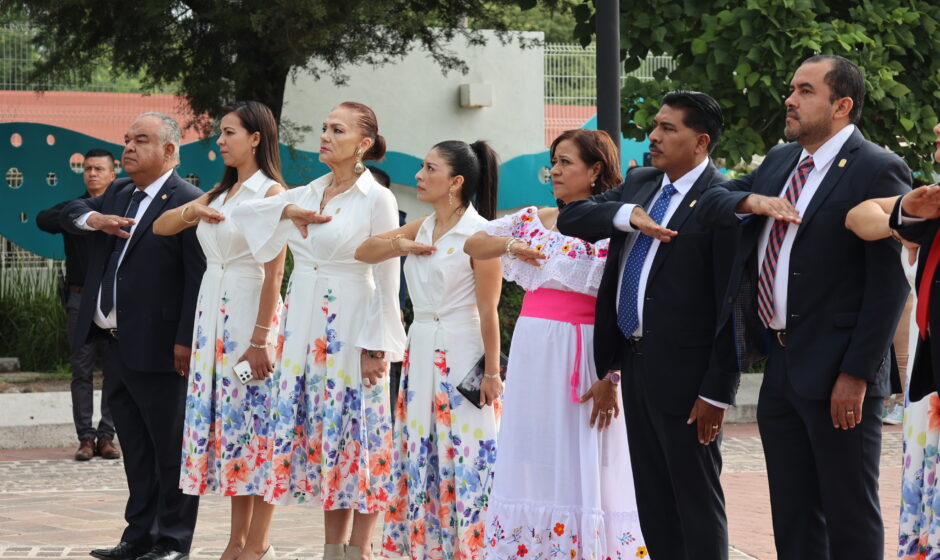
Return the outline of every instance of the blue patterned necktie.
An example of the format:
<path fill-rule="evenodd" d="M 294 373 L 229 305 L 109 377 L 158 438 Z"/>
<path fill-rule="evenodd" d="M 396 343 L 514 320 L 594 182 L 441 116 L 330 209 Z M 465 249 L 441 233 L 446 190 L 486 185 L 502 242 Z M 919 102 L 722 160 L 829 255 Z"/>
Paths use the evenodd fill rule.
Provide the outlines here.
<path fill-rule="evenodd" d="M 107 317 L 110 313 L 114 306 L 114 292 L 116 272 L 122 251 L 128 239 L 122 238 L 117 238 L 109 258 L 108 264 L 102 279 L 100 300 L 99 305 L 103 315 Z M 146 196 L 145 192 L 136 188 L 129 206 L 125 214 L 125 217 L 135 218 L 142 199 Z M 130 232 L 132 226 L 125 226 L 121 228 L 125 231 Z"/>
<path fill-rule="evenodd" d="M 654 238 L 640 232 L 626 260 L 619 297 L 619 303 L 617 317 L 617 324 L 625 336 L 631 338 L 639 325 L 638 304 L 638 294 L 639 284 L 644 262 Z M 672 184 L 668 184 L 663 187 L 660 195 L 648 215 L 660 225 L 667 210 L 672 196 L 678 192 Z"/>

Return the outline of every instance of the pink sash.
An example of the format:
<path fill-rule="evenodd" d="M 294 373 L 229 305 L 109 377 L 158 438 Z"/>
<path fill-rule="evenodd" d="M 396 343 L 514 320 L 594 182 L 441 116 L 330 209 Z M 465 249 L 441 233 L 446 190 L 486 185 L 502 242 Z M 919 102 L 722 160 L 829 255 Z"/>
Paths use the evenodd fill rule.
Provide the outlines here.
<path fill-rule="evenodd" d="M 576 334 L 576 353 L 570 383 L 572 394 L 572 402 L 580 402 L 578 391 L 580 380 L 580 363 L 582 352 L 582 337 L 580 325 L 594 325 L 596 297 L 580 293 L 544 288 L 526 292 L 524 297 L 520 316 L 545 319 L 568 323 L 574 327 Z"/>

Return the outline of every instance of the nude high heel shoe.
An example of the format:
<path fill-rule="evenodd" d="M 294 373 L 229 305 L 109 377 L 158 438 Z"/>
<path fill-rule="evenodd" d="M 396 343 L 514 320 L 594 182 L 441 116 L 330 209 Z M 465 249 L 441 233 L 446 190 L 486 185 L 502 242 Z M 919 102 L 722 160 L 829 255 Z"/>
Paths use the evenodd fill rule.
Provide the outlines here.
<path fill-rule="evenodd" d="M 345 560 L 346 556 L 346 545 L 342 544 L 324 544 L 324 552 L 323 556 L 324 560 Z"/>
<path fill-rule="evenodd" d="M 345 555 L 345 560 L 373 560 L 371 544 L 367 552 L 364 552 L 362 548 L 355 546 L 347 545 Z"/>
<path fill-rule="evenodd" d="M 269 545 L 268 549 L 265 552 L 258 560 L 276 560 L 276 554 L 273 545 Z"/>

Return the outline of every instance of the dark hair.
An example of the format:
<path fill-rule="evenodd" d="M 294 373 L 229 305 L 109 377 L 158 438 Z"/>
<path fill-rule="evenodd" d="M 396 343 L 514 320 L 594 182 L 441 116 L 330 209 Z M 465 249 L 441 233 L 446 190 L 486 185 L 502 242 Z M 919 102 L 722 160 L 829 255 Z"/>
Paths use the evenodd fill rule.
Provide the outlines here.
<path fill-rule="evenodd" d="M 707 94 L 695 91 L 683 90 L 676 90 L 668 93 L 663 97 L 662 104 L 674 108 L 684 109 L 683 124 L 699 133 L 707 134 L 710 139 L 708 147 L 709 155 L 719 143 L 724 123 L 723 116 L 720 106 L 716 100 Z"/>
<path fill-rule="evenodd" d="M 575 144 L 578 150 L 580 159 L 589 167 L 597 163 L 601 163 L 601 169 L 597 179 L 591 190 L 591 194 L 597 194 L 618 186 L 622 181 L 619 156 L 617 148 L 608 132 L 601 130 L 574 129 L 565 131 L 552 142 L 550 149 L 550 158 L 554 159 L 557 146 L 563 141 L 569 140 Z"/>
<path fill-rule="evenodd" d="M 338 106 L 350 109 L 356 113 L 358 117 L 357 121 L 361 132 L 366 137 L 373 139 L 373 144 L 365 153 L 362 158 L 364 160 L 372 160 L 379 161 L 384 157 L 386 150 L 386 142 L 383 136 L 378 133 L 378 127 L 377 118 L 373 110 L 364 104 L 356 102 L 346 101 Z"/>
<path fill-rule="evenodd" d="M 259 143 L 256 148 L 254 156 L 259 167 L 267 176 L 285 187 L 286 185 L 281 174 L 280 150 L 277 124 L 272 112 L 264 103 L 253 101 L 234 102 L 223 109 L 223 115 L 235 114 L 249 134 L 260 133 Z M 238 180 L 237 169 L 226 165 L 221 182 L 208 192 L 208 201 L 210 202 L 233 187 Z"/>
<path fill-rule="evenodd" d="M 462 176 L 464 180 L 461 190 L 461 204 L 465 207 L 473 200 L 478 213 L 489 221 L 495 218 L 497 204 L 499 160 L 497 155 L 487 142 L 479 140 L 471 144 L 456 140 L 449 140 L 438 143 L 433 147 L 447 162 L 451 169 L 451 177 Z"/>
<path fill-rule="evenodd" d="M 85 153 L 84 158 L 86 159 L 96 157 L 104 157 L 109 159 L 113 168 L 115 165 L 115 159 L 112 153 L 107 150 L 100 148 L 94 148 Z"/>
<path fill-rule="evenodd" d="M 832 67 L 825 75 L 824 80 L 831 90 L 830 103 L 845 97 L 852 98 L 853 106 L 848 116 L 851 123 L 857 123 L 860 119 L 866 93 L 865 81 L 861 69 L 853 62 L 839 55 L 825 54 L 810 56 L 802 64 L 831 61 Z"/>
<path fill-rule="evenodd" d="M 370 171 L 376 181 L 380 184 L 389 189 L 391 182 L 390 176 L 383 170 L 373 165 L 369 165 L 365 167 L 370 170 Z"/>

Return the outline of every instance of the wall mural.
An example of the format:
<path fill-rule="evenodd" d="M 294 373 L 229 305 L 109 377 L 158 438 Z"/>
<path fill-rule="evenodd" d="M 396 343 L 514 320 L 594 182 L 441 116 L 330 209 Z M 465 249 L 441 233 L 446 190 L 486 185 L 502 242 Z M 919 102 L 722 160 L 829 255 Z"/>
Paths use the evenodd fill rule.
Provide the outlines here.
<path fill-rule="evenodd" d="M 62 201 L 78 197 L 84 192 L 82 177 L 83 154 L 94 148 L 106 148 L 119 158 L 124 146 L 51 125 L 13 122 L 0 124 L 0 230 L 0 234 L 22 248 L 47 258 L 64 259 L 62 236 L 45 234 L 36 227 L 35 217 L 38 212 Z M 509 209 L 529 205 L 554 205 L 548 171 L 549 157 L 547 150 L 539 153 L 522 155 L 503 162 L 500 167 L 499 209 Z M 204 190 L 209 190 L 222 176 L 223 164 L 213 137 L 182 145 L 180 150 L 181 162 L 177 172 Z M 281 145 L 281 154 L 284 179 L 292 185 L 304 185 L 328 171 L 327 167 L 318 161 L 318 154 Z M 415 187 L 414 176 L 420 166 L 421 158 L 389 150 L 383 161 L 374 165 L 387 172 L 395 183 Z M 648 143 L 621 139 L 623 168 L 625 172 L 632 160 L 642 166 L 644 153 L 648 151 Z M 586 123 L 583 128 L 596 129 L 596 116 Z"/>

